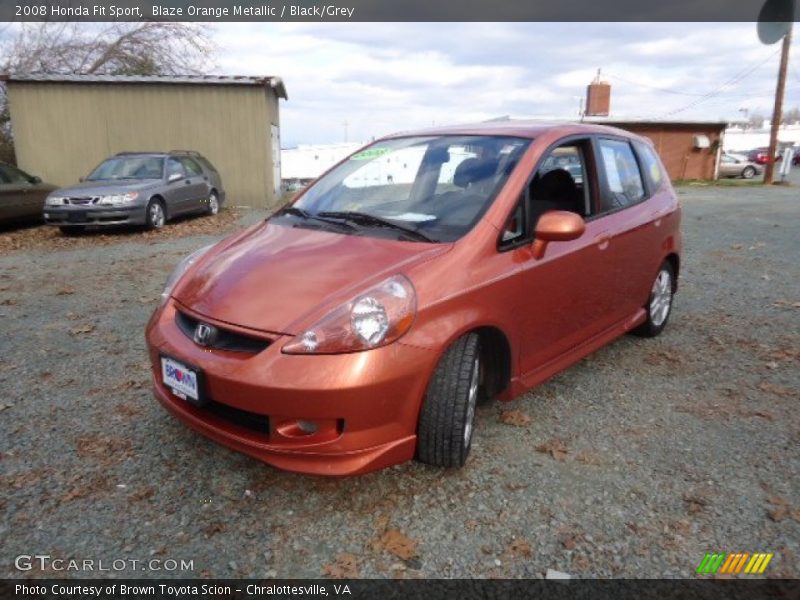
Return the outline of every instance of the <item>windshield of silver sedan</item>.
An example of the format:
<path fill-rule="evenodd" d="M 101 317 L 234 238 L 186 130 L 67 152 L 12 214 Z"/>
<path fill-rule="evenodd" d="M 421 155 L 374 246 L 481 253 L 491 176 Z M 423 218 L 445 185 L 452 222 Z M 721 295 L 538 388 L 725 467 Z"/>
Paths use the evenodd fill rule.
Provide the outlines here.
<path fill-rule="evenodd" d="M 294 226 L 334 229 L 343 233 L 378 236 L 421 242 L 450 242 L 460 238 L 472 228 L 486 211 L 532 140 L 512 137 L 473 136 L 408 137 L 381 141 L 354 154 L 314 183 L 297 202 L 275 214 L 278 221 L 291 220 Z"/>
<path fill-rule="evenodd" d="M 163 175 L 163 169 L 164 161 L 163 157 L 149 156 L 132 156 L 130 157 L 114 157 L 103 162 L 85 179 L 89 181 L 95 181 L 129 179 L 161 179 Z"/>

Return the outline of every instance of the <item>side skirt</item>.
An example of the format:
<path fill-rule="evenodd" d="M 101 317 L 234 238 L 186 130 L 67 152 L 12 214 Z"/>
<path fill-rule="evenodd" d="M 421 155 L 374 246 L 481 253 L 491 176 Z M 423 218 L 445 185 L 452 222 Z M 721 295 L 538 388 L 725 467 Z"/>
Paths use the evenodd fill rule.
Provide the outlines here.
<path fill-rule="evenodd" d="M 630 317 L 626 318 L 545 364 L 521 376 L 512 378 L 511 383 L 505 392 L 499 396 L 500 400 L 509 401 L 526 392 L 576 363 L 580 360 L 630 331 L 646 320 L 646 312 L 644 308 L 640 308 Z"/>

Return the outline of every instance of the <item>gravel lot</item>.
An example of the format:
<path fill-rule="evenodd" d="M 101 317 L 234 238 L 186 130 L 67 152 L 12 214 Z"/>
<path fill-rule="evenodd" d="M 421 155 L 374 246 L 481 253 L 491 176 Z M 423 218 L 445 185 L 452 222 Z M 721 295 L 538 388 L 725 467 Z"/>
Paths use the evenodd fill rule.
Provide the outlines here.
<path fill-rule="evenodd" d="M 797 187 L 687 187 L 679 189 L 684 205 L 685 256 L 675 311 L 665 334 L 654 340 L 623 338 L 514 402 L 480 409 L 472 457 L 463 470 L 444 471 L 412 463 L 357 478 L 334 480 L 287 474 L 207 441 L 166 414 L 151 396 L 142 331 L 169 271 L 184 254 L 264 215 L 254 211 L 224 212 L 221 218 L 184 221 L 156 233 L 126 232 L 65 238 L 41 227 L 0 233 L 0 528 L 2 577 L 53 576 L 54 570 L 15 571 L 14 556 L 43 553 L 59 558 L 193 560 L 193 572 L 122 571 L 119 576 L 282 577 L 540 577 L 553 568 L 576 576 L 691 577 L 705 552 L 775 552 L 768 576 L 800 577 L 800 368 L 800 241 L 800 194 Z M 75 578 L 93 573 L 58 572 Z"/>

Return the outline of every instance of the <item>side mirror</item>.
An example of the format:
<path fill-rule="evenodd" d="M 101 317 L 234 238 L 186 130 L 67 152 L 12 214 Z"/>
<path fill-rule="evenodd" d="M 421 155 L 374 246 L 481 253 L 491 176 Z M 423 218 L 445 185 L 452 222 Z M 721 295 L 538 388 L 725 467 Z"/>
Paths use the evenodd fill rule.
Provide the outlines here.
<path fill-rule="evenodd" d="M 553 210 L 541 215 L 537 223 L 533 248 L 533 256 L 537 261 L 543 257 L 547 246 L 550 242 L 569 241 L 580 238 L 585 231 L 585 223 L 582 217 L 573 212 Z"/>
<path fill-rule="evenodd" d="M 42 183 L 42 181 L 41 177 L 37 176 L 32 176 L 30 179 L 31 184 L 36 185 Z"/>
<path fill-rule="evenodd" d="M 173 173 L 168 176 L 168 182 L 171 183 L 179 180 L 183 178 L 183 176 L 179 173 Z"/>

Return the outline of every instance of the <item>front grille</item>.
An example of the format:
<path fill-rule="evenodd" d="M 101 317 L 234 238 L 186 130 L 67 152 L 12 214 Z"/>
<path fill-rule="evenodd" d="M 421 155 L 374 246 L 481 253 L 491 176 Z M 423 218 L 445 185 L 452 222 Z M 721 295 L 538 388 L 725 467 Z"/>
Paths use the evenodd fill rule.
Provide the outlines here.
<path fill-rule="evenodd" d="M 235 332 L 217 327 L 217 335 L 213 341 L 208 347 L 216 349 L 237 352 L 244 352 L 253 354 L 263 351 L 270 345 L 271 341 L 266 339 L 243 335 Z M 193 340 L 196 328 L 200 321 L 180 311 L 176 311 L 176 324 L 187 337 Z"/>
<path fill-rule="evenodd" d="M 96 205 L 99 201 L 99 197 L 96 196 L 92 197 L 71 197 L 67 199 L 70 205 Z"/>
<path fill-rule="evenodd" d="M 216 402 L 212 400 L 202 407 L 202 410 L 206 410 L 219 418 L 238 426 L 259 433 L 269 435 L 269 416 L 240 409 L 224 404 Z"/>

